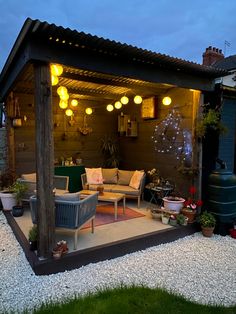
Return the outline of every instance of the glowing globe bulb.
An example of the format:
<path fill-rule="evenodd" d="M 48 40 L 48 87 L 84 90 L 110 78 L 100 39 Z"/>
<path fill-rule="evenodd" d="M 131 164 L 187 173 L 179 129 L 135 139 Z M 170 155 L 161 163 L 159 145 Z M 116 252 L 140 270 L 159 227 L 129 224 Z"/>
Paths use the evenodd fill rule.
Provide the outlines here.
<path fill-rule="evenodd" d="M 123 105 L 124 105 L 128 104 L 129 100 L 130 99 L 126 96 L 123 96 L 120 100 Z"/>
<path fill-rule="evenodd" d="M 122 103 L 120 101 L 116 101 L 114 105 L 116 109 L 121 109 L 122 107 Z"/>
<path fill-rule="evenodd" d="M 68 106 L 68 102 L 64 100 L 60 100 L 59 105 L 60 108 L 62 109 L 66 109 Z"/>
<path fill-rule="evenodd" d="M 53 75 L 51 75 L 51 82 L 52 86 L 54 86 L 58 84 L 59 80 L 57 76 Z"/>
<path fill-rule="evenodd" d="M 68 94 L 67 88 L 63 86 L 61 86 L 57 88 L 57 94 L 60 95 L 64 94 Z"/>
<path fill-rule="evenodd" d="M 167 106 L 171 104 L 172 100 L 170 97 L 167 96 L 163 98 L 162 101 L 163 105 Z"/>
<path fill-rule="evenodd" d="M 141 104 L 142 102 L 142 97 L 138 95 L 137 94 L 134 98 L 134 103 L 137 104 Z"/>
<path fill-rule="evenodd" d="M 73 111 L 71 109 L 67 109 L 65 112 L 66 115 L 68 116 L 72 116 L 73 115 Z"/>
<path fill-rule="evenodd" d="M 60 99 L 65 101 L 69 99 L 69 94 L 65 93 L 66 94 L 60 94 Z"/>
<path fill-rule="evenodd" d="M 114 110 L 114 108 L 112 104 L 108 104 L 106 108 L 108 112 L 109 111 L 110 112 Z"/>
<path fill-rule="evenodd" d="M 52 64 L 50 65 L 51 73 L 52 75 L 56 76 L 60 76 L 63 72 L 63 67 L 61 65 L 57 64 Z"/>
<path fill-rule="evenodd" d="M 93 111 L 92 108 L 88 107 L 89 108 L 86 108 L 85 112 L 87 113 L 85 114 L 91 115 Z"/>
<path fill-rule="evenodd" d="M 71 106 L 75 107 L 78 106 L 78 100 L 74 99 L 72 99 L 71 102 Z"/>

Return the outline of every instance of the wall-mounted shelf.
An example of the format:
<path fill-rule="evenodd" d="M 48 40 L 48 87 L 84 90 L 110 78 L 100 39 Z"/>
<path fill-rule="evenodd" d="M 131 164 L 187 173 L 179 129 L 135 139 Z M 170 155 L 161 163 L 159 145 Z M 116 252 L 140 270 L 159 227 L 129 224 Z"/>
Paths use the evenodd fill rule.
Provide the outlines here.
<path fill-rule="evenodd" d="M 138 132 L 137 121 L 133 120 L 131 120 L 130 115 L 126 115 L 122 114 L 118 116 L 118 129 L 119 135 L 123 136 L 132 137 L 136 137 L 138 136 Z"/>

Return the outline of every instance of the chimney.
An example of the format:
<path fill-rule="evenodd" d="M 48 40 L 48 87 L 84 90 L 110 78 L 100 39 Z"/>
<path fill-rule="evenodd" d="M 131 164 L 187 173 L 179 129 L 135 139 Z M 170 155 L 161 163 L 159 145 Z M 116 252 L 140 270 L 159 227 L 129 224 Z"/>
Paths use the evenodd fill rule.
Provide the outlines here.
<path fill-rule="evenodd" d="M 224 53 L 223 55 L 222 50 L 211 46 L 209 46 L 203 54 L 203 65 L 209 66 L 214 64 L 216 62 L 224 58 Z"/>

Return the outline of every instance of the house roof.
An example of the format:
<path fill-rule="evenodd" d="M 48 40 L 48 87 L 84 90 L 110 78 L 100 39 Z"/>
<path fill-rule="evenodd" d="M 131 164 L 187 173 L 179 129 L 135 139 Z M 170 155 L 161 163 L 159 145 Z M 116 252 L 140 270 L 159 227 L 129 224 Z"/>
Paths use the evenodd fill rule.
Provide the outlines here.
<path fill-rule="evenodd" d="M 199 64 L 143 49 L 111 40 L 80 32 L 45 22 L 28 18 L 25 22 L 19 34 L 0 75 L 0 100 L 3 100 L 19 76 L 24 72 L 32 81 L 33 73 L 32 66 L 25 72 L 25 66 L 35 61 L 55 62 L 63 64 L 67 69 L 67 81 L 73 85 L 75 93 L 82 94 L 85 88 L 85 83 L 94 83 L 93 87 L 96 92 L 102 89 L 97 85 L 111 85 L 115 93 L 123 93 L 128 92 L 120 88 L 128 84 L 128 80 L 132 81 L 133 87 L 140 85 L 156 84 L 156 88 L 163 87 L 167 88 L 171 85 L 176 86 L 206 90 L 212 89 L 214 78 L 223 76 L 228 74 L 226 70 L 210 66 L 204 66 Z M 27 83 L 25 79 L 21 77 L 22 82 Z M 80 82 L 84 82 L 83 86 L 79 86 Z M 35 86 L 31 83 L 30 90 Z M 154 86 L 150 86 L 150 91 Z"/>
<path fill-rule="evenodd" d="M 218 68 L 222 68 L 222 69 L 230 71 L 228 70 L 231 70 L 236 69 L 236 55 L 232 55 L 232 56 L 227 57 L 216 62 L 213 66 Z"/>

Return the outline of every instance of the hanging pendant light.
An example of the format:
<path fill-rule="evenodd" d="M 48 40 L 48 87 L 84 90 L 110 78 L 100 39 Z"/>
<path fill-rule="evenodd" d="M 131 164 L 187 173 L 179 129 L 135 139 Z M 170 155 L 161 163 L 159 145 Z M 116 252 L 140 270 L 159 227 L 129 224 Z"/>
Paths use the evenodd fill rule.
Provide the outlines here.
<path fill-rule="evenodd" d="M 59 80 L 57 76 L 53 75 L 51 75 L 51 82 L 52 86 L 54 86 L 58 84 Z"/>
<path fill-rule="evenodd" d="M 120 101 L 116 101 L 114 105 L 116 109 L 121 109 L 122 107 L 122 103 Z"/>
<path fill-rule="evenodd" d="M 51 64 L 50 66 L 51 74 L 55 76 L 60 76 L 63 72 L 63 67 L 59 64 Z"/>
<path fill-rule="evenodd" d="M 66 109 L 68 106 L 68 102 L 64 100 L 60 100 L 59 105 L 60 108 L 62 109 Z"/>
<path fill-rule="evenodd" d="M 114 110 L 114 106 L 112 104 L 108 104 L 106 108 L 108 112 L 109 111 L 110 112 Z"/>
<path fill-rule="evenodd" d="M 65 101 L 69 99 L 69 94 L 65 93 L 67 94 L 62 94 L 60 95 L 60 99 Z"/>
<path fill-rule="evenodd" d="M 141 104 L 142 102 L 142 97 L 138 95 L 137 94 L 134 98 L 134 103 L 137 104 Z"/>
<path fill-rule="evenodd" d="M 85 111 L 87 115 L 91 115 L 93 112 L 92 108 L 88 107 L 87 107 Z"/>
<path fill-rule="evenodd" d="M 162 101 L 163 105 L 167 106 L 171 104 L 172 100 L 169 96 L 167 96 L 163 98 Z"/>
<path fill-rule="evenodd" d="M 63 86 L 61 86 L 57 88 L 57 93 L 60 97 L 60 95 L 68 94 L 67 88 Z"/>
<path fill-rule="evenodd" d="M 128 104 L 129 100 L 130 99 L 126 96 L 122 96 L 124 97 L 121 97 L 120 102 L 124 105 Z"/>
<path fill-rule="evenodd" d="M 78 100 L 74 99 L 72 99 L 71 102 L 71 106 L 75 107 L 78 106 Z"/>
<path fill-rule="evenodd" d="M 65 112 L 66 115 L 68 116 L 72 116 L 73 115 L 73 111 L 71 109 L 67 109 Z"/>

